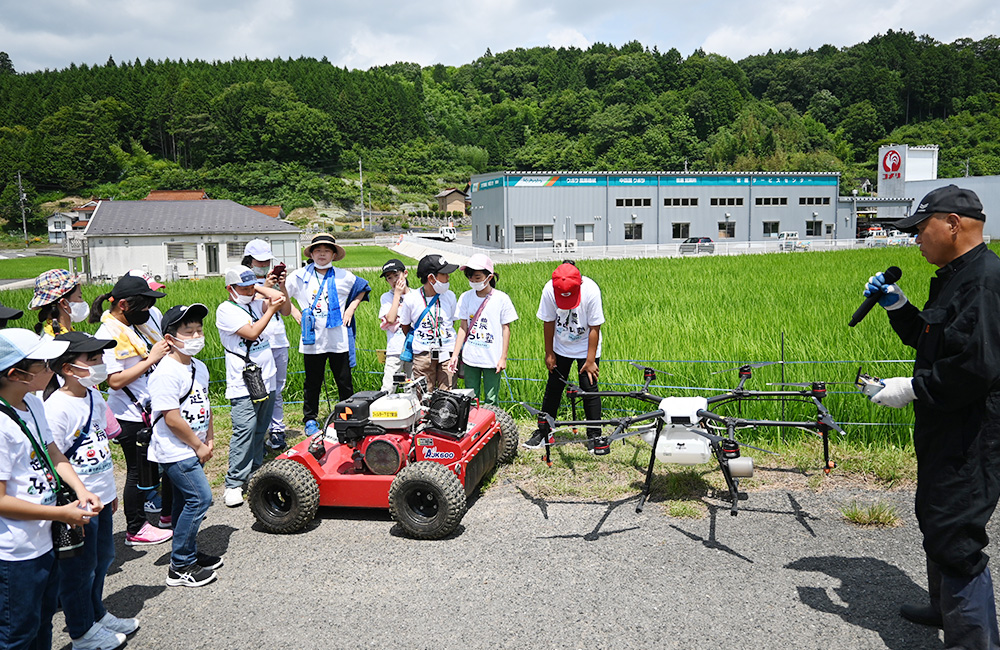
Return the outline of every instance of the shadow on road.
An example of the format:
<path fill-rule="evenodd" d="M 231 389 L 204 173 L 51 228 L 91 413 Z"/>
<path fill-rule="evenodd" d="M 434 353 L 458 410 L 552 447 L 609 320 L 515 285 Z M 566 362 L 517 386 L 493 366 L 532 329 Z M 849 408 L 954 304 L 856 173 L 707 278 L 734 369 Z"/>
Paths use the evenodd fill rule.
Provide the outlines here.
<path fill-rule="evenodd" d="M 802 558 L 787 564 L 785 568 L 799 571 L 822 573 L 840 581 L 840 586 L 832 589 L 840 602 L 835 602 L 825 588 L 812 586 L 797 586 L 800 600 L 817 611 L 836 615 L 849 624 L 872 630 L 880 635 L 887 648 L 899 650 L 942 648 L 937 630 L 909 623 L 898 615 L 899 606 L 906 602 L 918 603 L 927 602 L 927 591 L 920 587 L 900 569 L 882 560 L 866 557 L 823 556 Z"/>

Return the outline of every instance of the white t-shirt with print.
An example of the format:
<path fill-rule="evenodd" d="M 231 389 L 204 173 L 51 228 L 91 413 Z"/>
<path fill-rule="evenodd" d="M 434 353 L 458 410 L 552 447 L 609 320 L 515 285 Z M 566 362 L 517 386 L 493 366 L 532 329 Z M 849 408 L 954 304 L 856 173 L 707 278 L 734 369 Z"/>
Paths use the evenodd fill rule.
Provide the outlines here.
<path fill-rule="evenodd" d="M 159 463 L 171 463 L 197 456 L 195 450 L 179 439 L 170 429 L 161 414 L 165 411 L 178 409 L 193 431 L 203 443 L 206 439 L 211 415 L 208 391 L 209 373 L 204 363 L 196 359 L 191 359 L 191 365 L 186 365 L 167 355 L 159 364 L 150 378 L 149 385 L 154 419 L 159 418 L 154 427 L 148 453 L 149 460 Z M 187 394 L 182 404 L 179 400 Z M 192 368 L 194 373 L 192 386 Z"/>
<path fill-rule="evenodd" d="M 380 308 L 378 316 L 381 329 L 386 332 L 387 339 L 386 356 L 397 356 L 401 353 L 406 337 L 402 330 L 402 326 L 399 317 L 403 302 L 406 297 L 412 290 L 400 297 L 400 304 L 397 310 L 397 317 L 396 322 L 390 325 L 386 323 L 385 319 L 391 308 L 394 297 L 394 291 L 384 292 L 380 298 Z"/>
<path fill-rule="evenodd" d="M 132 400 L 123 390 L 117 390 L 109 387 L 107 402 L 113 413 L 119 420 L 134 422 L 141 422 L 142 418 L 140 412 Z M 119 360 L 115 354 L 116 348 L 112 348 L 103 351 L 103 359 L 109 375 L 127 370 L 144 360 L 138 356 L 132 356 Z M 146 385 L 148 377 L 153 368 L 146 371 L 127 386 L 141 404 L 148 396 Z M 154 306 L 149 309 L 151 315 L 147 324 L 159 333 L 163 314 Z M 114 335 L 103 323 L 94 334 L 95 338 L 114 340 Z M 147 348 L 151 348 L 154 343 L 145 339 L 142 334 L 136 331 L 140 338 L 147 343 Z"/>
<path fill-rule="evenodd" d="M 236 332 L 243 327 L 260 319 L 266 310 L 263 300 L 254 300 L 248 305 L 238 305 L 231 301 L 222 302 L 217 308 L 216 322 L 223 348 L 229 352 L 224 352 L 227 375 L 227 385 L 225 397 L 229 399 L 249 396 L 249 392 L 243 380 L 242 373 L 246 365 L 245 358 L 247 348 L 244 344 L 245 339 Z M 276 367 L 266 331 L 250 347 L 250 360 L 262 368 L 262 376 L 269 392 L 276 389 Z"/>
<path fill-rule="evenodd" d="M 473 325 L 472 319 L 486 298 L 481 298 L 471 289 L 462 294 L 458 301 L 457 312 L 457 320 L 467 320 L 469 329 L 462 351 L 462 359 L 466 365 L 481 368 L 495 369 L 500 360 L 503 350 L 502 326 L 515 321 L 518 317 L 512 302 L 507 294 L 494 288 L 488 296 L 489 300 Z"/>
<path fill-rule="evenodd" d="M 413 339 L 413 350 L 415 354 L 431 351 L 453 351 L 456 333 L 453 324 L 456 319 L 457 302 L 454 293 L 449 290 L 439 298 L 420 322 Z M 416 322 L 434 297 L 428 296 L 425 303 L 422 288 L 408 292 L 400 306 L 398 314 L 400 324 L 412 327 Z"/>
<path fill-rule="evenodd" d="M 108 504 L 116 498 L 116 488 L 112 458 L 107 432 L 109 407 L 98 390 L 91 388 L 85 397 L 76 397 L 62 390 L 54 391 L 43 404 L 54 441 L 64 454 L 83 437 L 89 415 L 90 425 L 82 442 L 68 459 L 86 488 L 100 498 L 103 503 Z"/>
<path fill-rule="evenodd" d="M 306 267 L 295 270 L 286 280 L 285 288 L 289 296 L 297 301 L 300 311 L 305 311 L 311 308 L 317 293 L 322 285 L 322 292 L 313 311 L 315 318 L 315 343 L 310 345 L 303 344 L 300 337 L 299 351 L 304 354 L 339 353 L 349 352 L 349 339 L 346 325 L 330 328 L 326 327 L 329 303 L 327 292 L 330 284 L 322 281 L 317 272 Z M 327 273 L 334 273 L 334 284 L 342 318 L 346 310 L 348 297 L 354 286 L 356 276 L 351 272 L 333 266 Z"/>
<path fill-rule="evenodd" d="M 44 459 L 37 457 L 31 444 L 18 424 L 6 415 L 0 413 L 0 480 L 5 482 L 5 494 L 34 504 L 55 505 L 56 498 L 53 486 L 46 477 L 46 464 Z M 48 552 L 52 547 L 51 522 L 47 520 L 19 520 L 0 516 L 0 560 L 17 561 L 34 559 Z M 14 409 L 25 423 L 30 433 L 44 446 L 52 441 L 42 402 L 35 395 L 27 394 L 24 399 L 31 412 Z"/>
<path fill-rule="evenodd" d="M 557 309 L 551 279 L 543 288 L 536 317 L 544 322 L 555 322 L 555 332 L 552 351 L 561 356 L 574 359 L 586 359 L 588 354 L 589 337 L 590 329 L 605 322 L 602 304 L 601 292 L 597 284 L 587 277 L 583 277 L 580 294 L 580 303 L 576 308 L 569 310 Z M 596 358 L 600 358 L 603 334 L 598 339 Z"/>

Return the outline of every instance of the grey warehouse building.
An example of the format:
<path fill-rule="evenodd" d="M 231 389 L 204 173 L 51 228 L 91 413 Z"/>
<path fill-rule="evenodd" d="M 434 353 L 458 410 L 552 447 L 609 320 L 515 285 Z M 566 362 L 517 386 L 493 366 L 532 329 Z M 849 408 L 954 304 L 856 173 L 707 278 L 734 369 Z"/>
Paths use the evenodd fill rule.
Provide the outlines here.
<path fill-rule="evenodd" d="M 620 246 L 634 244 L 677 244 L 690 237 L 710 237 L 717 241 L 746 242 L 771 240 L 784 231 L 796 231 L 802 240 L 855 238 L 854 217 L 837 217 L 839 173 L 693 172 L 496 172 L 472 176 L 470 189 L 474 246 L 508 249 L 545 246 L 560 242 L 575 246 Z"/>

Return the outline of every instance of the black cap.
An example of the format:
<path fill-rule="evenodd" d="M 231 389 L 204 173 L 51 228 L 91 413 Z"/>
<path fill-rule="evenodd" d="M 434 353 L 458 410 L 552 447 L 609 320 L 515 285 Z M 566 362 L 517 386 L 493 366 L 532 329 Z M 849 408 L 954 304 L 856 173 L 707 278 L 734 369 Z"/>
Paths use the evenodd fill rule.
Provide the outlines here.
<path fill-rule="evenodd" d="M 161 322 L 161 330 L 165 335 L 171 328 L 171 326 L 180 321 L 190 313 L 191 318 L 195 320 L 203 321 L 208 313 L 208 309 L 204 304 L 196 303 L 189 306 L 183 305 L 176 305 L 170 308 L 163 316 Z"/>
<path fill-rule="evenodd" d="M 977 195 L 971 190 L 960 188 L 953 184 L 930 191 L 918 205 L 917 210 L 910 216 L 896 222 L 895 226 L 900 230 L 908 232 L 916 232 L 916 226 L 933 214 L 942 213 L 948 214 L 952 213 L 982 221 L 986 220 L 982 204 Z"/>
<path fill-rule="evenodd" d="M 65 341 L 69 343 L 66 353 L 82 354 L 95 352 L 116 347 L 117 343 L 113 340 L 96 338 L 86 333 L 82 332 L 72 331 L 55 336 L 55 341 Z"/>
<path fill-rule="evenodd" d="M 458 265 L 450 263 L 441 255 L 434 254 L 425 256 L 419 261 L 418 268 L 418 275 L 421 282 L 425 282 L 429 274 L 449 274 L 458 270 Z"/>
<path fill-rule="evenodd" d="M 146 280 L 141 277 L 126 275 L 120 278 L 113 287 L 111 294 L 115 300 L 119 300 L 142 295 L 153 298 L 160 298 L 165 297 L 165 293 L 160 292 L 150 289 Z"/>
<path fill-rule="evenodd" d="M 16 309 L 7 307 L 0 303 L 0 320 L 4 321 L 9 320 L 15 320 L 20 319 L 23 315 L 23 311 Z"/>
<path fill-rule="evenodd" d="M 402 261 L 394 258 L 387 261 L 382 268 L 381 277 L 384 277 L 389 274 L 395 272 L 400 272 L 405 271 L 405 266 Z"/>

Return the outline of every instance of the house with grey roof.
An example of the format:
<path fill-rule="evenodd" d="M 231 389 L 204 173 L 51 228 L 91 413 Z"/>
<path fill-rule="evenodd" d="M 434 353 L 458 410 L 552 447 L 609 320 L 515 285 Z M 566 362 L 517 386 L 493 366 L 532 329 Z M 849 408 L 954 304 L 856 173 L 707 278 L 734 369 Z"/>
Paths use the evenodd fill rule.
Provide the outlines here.
<path fill-rule="evenodd" d="M 290 224 L 228 200 L 170 201 L 100 201 L 85 231 L 89 257 L 89 269 L 92 278 L 116 279 L 131 269 L 141 268 L 160 280 L 191 278 L 220 275 L 229 267 L 240 264 L 246 242 L 257 237 L 268 241 L 276 258 L 292 269 L 300 267 L 301 251 L 299 241 L 300 229 Z"/>

